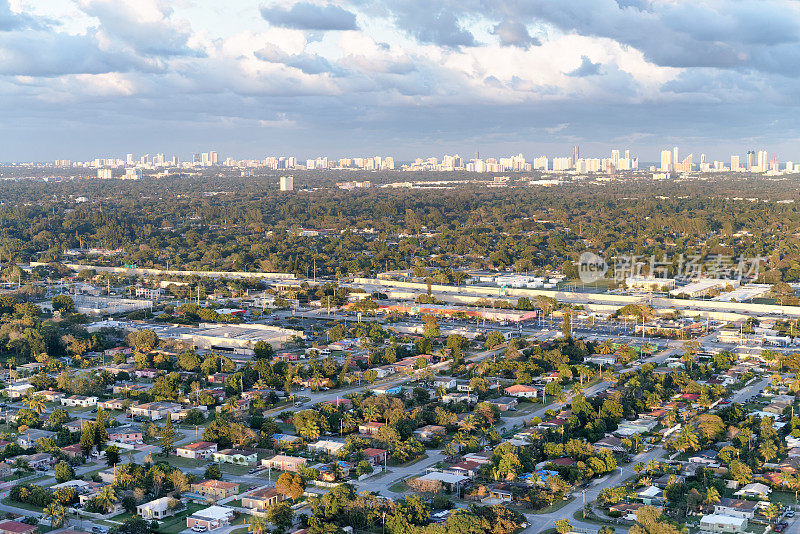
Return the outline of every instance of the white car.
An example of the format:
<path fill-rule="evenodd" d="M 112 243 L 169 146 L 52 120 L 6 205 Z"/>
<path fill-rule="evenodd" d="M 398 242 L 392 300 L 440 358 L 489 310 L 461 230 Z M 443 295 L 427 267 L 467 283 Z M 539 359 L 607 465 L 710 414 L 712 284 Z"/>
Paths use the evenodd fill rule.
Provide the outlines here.
<path fill-rule="evenodd" d="M 197 532 L 204 532 L 206 531 L 206 527 L 201 525 L 196 524 L 191 527 L 191 529 L 192 531 Z"/>

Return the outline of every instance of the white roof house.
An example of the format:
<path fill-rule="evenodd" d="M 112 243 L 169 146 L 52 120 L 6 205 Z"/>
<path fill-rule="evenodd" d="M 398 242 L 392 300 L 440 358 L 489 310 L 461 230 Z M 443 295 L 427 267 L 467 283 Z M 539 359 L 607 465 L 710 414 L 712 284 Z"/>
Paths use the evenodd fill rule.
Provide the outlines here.
<path fill-rule="evenodd" d="M 320 440 L 316 442 L 308 445 L 308 450 L 319 452 L 323 452 L 331 455 L 335 455 L 345 449 L 346 445 L 344 442 L 335 441 L 329 440 Z"/>
<path fill-rule="evenodd" d="M 737 533 L 744 532 L 748 525 L 748 518 L 714 514 L 701 517 L 700 526 L 701 531 L 705 531 L 719 533 Z"/>

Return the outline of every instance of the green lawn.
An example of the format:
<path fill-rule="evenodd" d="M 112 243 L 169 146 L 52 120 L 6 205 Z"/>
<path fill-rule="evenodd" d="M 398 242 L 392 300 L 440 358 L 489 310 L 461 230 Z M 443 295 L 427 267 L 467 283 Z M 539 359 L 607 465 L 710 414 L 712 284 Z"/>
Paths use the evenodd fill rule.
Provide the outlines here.
<path fill-rule="evenodd" d="M 225 506 L 236 507 L 242 507 L 242 500 L 240 499 L 235 499 L 237 500 L 230 501 L 226 503 L 225 502 Z"/>
<path fill-rule="evenodd" d="M 182 468 L 197 468 L 205 466 L 210 461 L 208 460 L 187 458 L 181 457 L 175 455 L 171 455 L 166 458 L 166 462 L 171 465 L 175 467 Z"/>
<path fill-rule="evenodd" d="M 773 491 L 770 495 L 770 501 L 774 502 L 778 502 L 787 505 L 796 505 L 795 492 Z"/>
<path fill-rule="evenodd" d="M 561 500 L 553 503 L 553 504 L 537 511 L 532 513 L 539 514 L 546 514 L 557 511 L 574 500 L 571 496 L 570 498 Z"/>
<path fill-rule="evenodd" d="M 390 485 L 388 489 L 393 492 L 397 493 L 401 493 L 405 491 L 408 487 L 405 479 L 401 479 Z"/>
<path fill-rule="evenodd" d="M 164 534 L 176 534 L 186 529 L 186 518 L 197 511 L 207 507 L 197 503 L 189 503 L 186 509 L 161 523 L 157 531 Z"/>
<path fill-rule="evenodd" d="M 38 512 L 42 512 L 44 510 L 40 507 L 38 507 L 25 503 L 21 503 L 14 501 L 7 497 L 0 500 L 0 503 L 10 506 L 22 509 Z"/>
<path fill-rule="evenodd" d="M 406 467 L 414 464 L 427 458 L 428 458 L 427 454 L 422 454 L 422 455 L 414 459 L 408 461 L 404 463 L 400 464 L 395 463 L 391 461 L 388 462 L 388 465 L 394 467 Z"/>
<path fill-rule="evenodd" d="M 219 463 L 220 468 L 223 473 L 232 475 L 236 476 L 240 476 L 246 474 L 249 470 L 254 468 L 257 464 L 248 464 L 242 465 L 227 463 Z"/>

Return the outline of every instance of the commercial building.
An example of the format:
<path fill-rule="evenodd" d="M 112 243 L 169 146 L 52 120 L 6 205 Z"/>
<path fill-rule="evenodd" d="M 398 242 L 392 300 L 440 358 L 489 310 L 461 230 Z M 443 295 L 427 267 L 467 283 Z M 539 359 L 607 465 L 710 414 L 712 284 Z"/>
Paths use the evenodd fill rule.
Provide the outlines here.
<path fill-rule="evenodd" d="M 270 344 L 274 349 L 278 349 L 295 338 L 305 339 L 305 334 L 300 331 L 259 324 L 243 324 L 237 325 L 201 323 L 199 328 L 186 331 L 180 335 L 180 339 L 191 342 L 196 349 L 204 349 L 224 353 L 233 354 L 254 355 L 254 345 L 261 340 Z"/>

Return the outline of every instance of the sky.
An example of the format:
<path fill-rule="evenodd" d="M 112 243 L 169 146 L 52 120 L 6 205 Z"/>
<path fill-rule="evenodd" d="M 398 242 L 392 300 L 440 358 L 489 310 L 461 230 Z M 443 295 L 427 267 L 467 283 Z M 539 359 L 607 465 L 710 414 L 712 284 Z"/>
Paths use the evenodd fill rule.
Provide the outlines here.
<path fill-rule="evenodd" d="M 236 158 L 393 155 L 397 160 L 451 154 L 570 156 L 576 143 L 585 156 L 607 156 L 612 148 L 630 149 L 644 161 L 656 161 L 661 150 L 676 145 L 686 154 L 728 161 L 730 155 L 763 148 L 783 160 L 800 161 L 800 2 L 789 0 L 153 0 L 0 0 L 0 161 L 77 160 L 157 152 L 184 157 L 207 149 Z"/>

